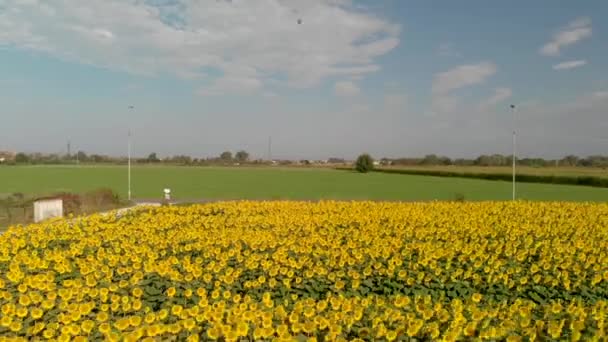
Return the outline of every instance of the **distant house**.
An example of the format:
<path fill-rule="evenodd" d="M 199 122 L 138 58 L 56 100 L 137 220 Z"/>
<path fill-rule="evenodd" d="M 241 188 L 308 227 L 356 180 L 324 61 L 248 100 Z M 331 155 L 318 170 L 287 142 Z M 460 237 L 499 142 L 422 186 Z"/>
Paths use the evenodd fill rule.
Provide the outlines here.
<path fill-rule="evenodd" d="M 15 152 L 5 151 L 0 151 L 0 163 L 3 163 L 14 162 L 15 160 L 16 153 Z"/>
<path fill-rule="evenodd" d="M 393 165 L 393 161 L 385 158 L 384 158 L 380 160 L 380 165 L 384 166 L 388 166 Z"/>
<path fill-rule="evenodd" d="M 381 165 L 380 161 L 374 161 L 373 164 L 375 166 L 380 166 Z"/>

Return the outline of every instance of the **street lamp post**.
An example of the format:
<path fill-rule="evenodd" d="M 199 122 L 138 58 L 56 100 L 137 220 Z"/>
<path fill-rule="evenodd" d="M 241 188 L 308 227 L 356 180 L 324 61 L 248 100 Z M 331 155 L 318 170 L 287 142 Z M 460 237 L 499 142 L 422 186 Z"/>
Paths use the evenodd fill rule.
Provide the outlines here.
<path fill-rule="evenodd" d="M 510 106 L 512 113 L 513 122 L 512 145 L 512 200 L 516 200 L 516 121 L 515 119 L 516 109 L 515 105 L 511 104 Z"/>
<path fill-rule="evenodd" d="M 131 132 L 129 128 L 128 135 L 128 200 L 131 201 Z"/>
<path fill-rule="evenodd" d="M 131 131 L 129 127 L 128 132 L 128 199 L 130 202 L 132 197 L 131 194 Z M 129 109 L 132 110 L 134 109 L 134 106 L 129 106 Z"/>

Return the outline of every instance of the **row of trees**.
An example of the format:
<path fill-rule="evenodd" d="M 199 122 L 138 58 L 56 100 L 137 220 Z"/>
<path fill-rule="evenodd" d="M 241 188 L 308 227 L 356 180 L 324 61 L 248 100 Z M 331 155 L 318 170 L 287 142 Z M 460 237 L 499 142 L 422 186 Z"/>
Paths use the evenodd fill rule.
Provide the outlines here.
<path fill-rule="evenodd" d="M 473 159 L 452 159 L 448 157 L 431 154 L 420 158 L 384 158 L 378 161 L 380 165 L 425 166 L 455 165 L 460 166 L 510 166 L 513 158 L 509 155 L 494 154 L 490 155 L 482 155 Z M 146 158 L 133 158 L 132 161 L 136 163 L 161 163 L 187 165 L 208 165 L 216 164 L 225 165 L 249 163 L 268 163 L 268 161 L 256 160 L 252 161 L 248 152 L 241 150 L 234 153 L 226 151 L 216 157 L 206 158 L 196 158 L 186 155 L 177 155 L 161 159 L 156 153 L 150 153 Z M 76 154 L 68 155 L 33 153 L 16 153 L 14 162 L 18 164 L 73 164 L 77 162 L 82 163 L 125 163 L 127 158 L 95 154 L 89 155 L 80 150 Z M 585 157 L 579 157 L 572 154 L 560 159 L 526 158 L 518 158 L 517 165 L 537 167 L 562 166 L 601 167 L 608 167 L 608 156 L 601 156 L 597 155 Z M 324 162 L 331 164 L 346 164 L 346 160 L 339 158 L 331 158 Z M 303 165 L 311 164 L 306 160 L 295 162 L 285 160 L 276 162 L 282 165 L 297 163 Z"/>
<path fill-rule="evenodd" d="M 29 153 L 29 154 L 21 152 L 15 155 L 15 162 L 19 164 L 64 164 L 76 162 L 104 163 L 121 162 L 126 158 L 118 158 L 105 155 L 95 154 L 88 155 L 84 152 L 80 151 L 75 154 L 70 155 L 35 153 Z"/>
<path fill-rule="evenodd" d="M 72 155 L 49 154 L 37 153 L 25 153 L 21 152 L 16 154 L 14 159 L 14 163 L 21 164 L 63 164 L 86 163 L 124 163 L 128 159 L 125 157 L 114 157 L 106 155 L 93 154 L 89 155 L 82 151 Z M 250 161 L 249 153 L 243 150 L 239 150 L 234 155 L 228 151 L 222 153 L 219 157 L 205 158 L 196 158 L 186 155 L 178 155 L 162 158 L 158 157 L 157 153 L 151 153 L 145 158 L 132 158 L 132 162 L 137 163 L 147 163 L 145 164 L 160 163 L 189 165 L 202 164 L 218 164 L 241 163 L 246 163 Z"/>
<path fill-rule="evenodd" d="M 161 159 L 157 155 L 156 153 L 151 153 L 147 158 L 138 160 L 141 163 L 162 163 L 190 165 L 195 164 L 208 164 L 215 163 L 224 164 L 245 163 L 249 162 L 250 157 L 248 152 L 241 150 L 236 152 L 233 157 L 232 152 L 228 151 L 222 152 L 218 158 L 211 158 L 199 159 L 184 155 L 178 155 Z"/>
<path fill-rule="evenodd" d="M 474 159 L 451 159 L 448 157 L 431 154 L 421 158 L 403 158 L 391 159 L 385 158 L 381 160 L 381 164 L 386 165 L 392 165 L 413 166 L 417 165 L 430 166 L 452 165 L 465 166 L 510 166 L 512 163 L 512 156 L 496 154 L 490 155 L 482 155 Z M 608 156 L 602 156 L 596 155 L 582 158 L 574 155 L 569 155 L 563 158 L 559 159 L 527 158 L 517 158 L 517 165 L 536 167 L 561 166 L 605 167 L 608 167 Z"/>

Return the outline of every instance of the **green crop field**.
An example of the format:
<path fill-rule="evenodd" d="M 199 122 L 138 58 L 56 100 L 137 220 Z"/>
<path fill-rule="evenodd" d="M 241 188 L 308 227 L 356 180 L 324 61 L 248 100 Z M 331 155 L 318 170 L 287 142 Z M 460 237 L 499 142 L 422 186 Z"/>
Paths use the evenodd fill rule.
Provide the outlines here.
<path fill-rule="evenodd" d="M 137 166 L 132 169 L 132 190 L 134 199 L 161 199 L 164 188 L 171 188 L 175 199 L 189 200 L 244 199 L 290 199 L 313 200 L 319 199 L 388 200 L 453 200 L 460 193 L 467 200 L 507 200 L 511 198 L 511 184 L 507 182 L 470 179 L 373 173 L 365 174 L 327 169 L 251 168 Z M 80 193 L 102 187 L 112 188 L 125 199 L 127 192 L 127 168 L 122 166 L 18 166 L 0 168 L 0 196 L 20 191 L 28 196 L 50 194 L 61 191 Z M 518 185 L 518 197 L 522 199 L 538 200 L 608 201 L 608 189 L 577 186 L 523 183 Z"/>

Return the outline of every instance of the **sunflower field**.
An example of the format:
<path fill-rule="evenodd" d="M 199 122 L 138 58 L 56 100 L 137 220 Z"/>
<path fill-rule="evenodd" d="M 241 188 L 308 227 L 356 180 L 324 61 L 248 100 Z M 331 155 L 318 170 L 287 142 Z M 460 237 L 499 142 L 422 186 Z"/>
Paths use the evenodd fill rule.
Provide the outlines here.
<path fill-rule="evenodd" d="M 190 341 L 211 340 L 234 341 L 379 341 L 492 340 L 497 341 L 606 340 L 608 313 L 608 204 L 515 202 L 431 203 L 335 202 L 229 202 L 185 207 L 171 206 L 133 211 L 123 216 L 102 215 L 56 220 L 24 227 L 13 227 L 0 237 L 0 340 L 30 340 Z"/>

